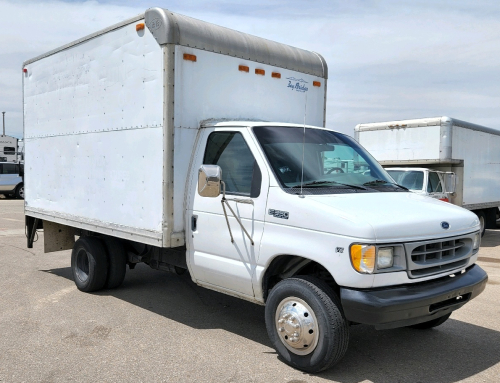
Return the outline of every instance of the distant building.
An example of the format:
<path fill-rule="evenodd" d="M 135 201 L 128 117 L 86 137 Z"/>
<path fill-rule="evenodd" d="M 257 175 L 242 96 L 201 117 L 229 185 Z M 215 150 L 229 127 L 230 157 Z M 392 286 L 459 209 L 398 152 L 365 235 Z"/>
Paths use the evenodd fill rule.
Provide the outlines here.
<path fill-rule="evenodd" d="M 0 135 L 0 162 L 18 162 L 18 140 L 17 138 L 5 135 Z"/>

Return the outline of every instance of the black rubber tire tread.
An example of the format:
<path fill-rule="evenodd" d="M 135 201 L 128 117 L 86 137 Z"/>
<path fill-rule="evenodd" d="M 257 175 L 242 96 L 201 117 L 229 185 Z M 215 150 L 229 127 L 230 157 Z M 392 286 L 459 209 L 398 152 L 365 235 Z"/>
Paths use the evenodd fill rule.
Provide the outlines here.
<path fill-rule="evenodd" d="M 16 199 L 23 199 L 23 198 L 20 194 L 19 192 L 21 188 L 22 186 L 23 188 L 23 184 L 21 184 L 16 187 L 14 195 Z"/>
<path fill-rule="evenodd" d="M 90 237 L 81 237 L 76 241 L 72 251 L 71 262 L 71 266 L 75 283 L 78 289 L 85 292 L 91 292 L 99 290 L 103 288 L 106 282 L 108 266 L 107 255 L 103 244 L 98 238 L 89 236 Z M 80 250 L 84 249 L 87 253 L 89 264 L 89 274 L 86 281 L 82 281 L 76 276 L 77 256 Z"/>
<path fill-rule="evenodd" d="M 111 289 L 119 287 L 123 282 L 126 273 L 127 257 L 122 241 L 118 239 L 111 237 L 103 237 L 102 240 L 107 252 L 108 260 L 108 271 L 107 278 L 104 288 Z"/>
<path fill-rule="evenodd" d="M 410 328 L 422 330 L 429 329 L 436 327 L 442 324 L 447 321 L 451 314 L 451 313 L 448 314 L 443 316 L 429 321 L 409 326 L 408 327 Z"/>
<path fill-rule="evenodd" d="M 340 300 L 332 288 L 320 279 L 310 276 L 298 276 L 280 281 L 271 291 L 266 303 L 265 315 L 267 332 L 274 347 L 282 358 L 291 366 L 306 372 L 315 373 L 328 369 L 340 361 L 347 351 L 349 340 L 349 325 L 343 313 Z M 291 352 L 281 342 L 274 323 L 277 306 L 286 296 L 295 296 L 304 300 L 310 305 L 316 316 L 320 330 L 320 338 L 315 350 L 307 355 L 298 355 Z"/>

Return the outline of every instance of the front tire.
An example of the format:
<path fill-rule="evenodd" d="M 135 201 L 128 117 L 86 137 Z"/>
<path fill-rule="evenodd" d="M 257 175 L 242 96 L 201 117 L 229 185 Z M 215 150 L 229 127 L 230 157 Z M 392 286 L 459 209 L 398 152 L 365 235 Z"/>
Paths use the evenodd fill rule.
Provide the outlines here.
<path fill-rule="evenodd" d="M 325 283 L 319 279 L 307 276 L 301 276 L 283 280 L 272 289 L 266 302 L 265 317 L 267 331 L 273 345 L 279 354 L 290 366 L 307 372 L 314 373 L 327 369 L 337 363 L 344 355 L 348 347 L 349 333 L 348 323 L 344 316 L 339 299 L 333 290 Z"/>
<path fill-rule="evenodd" d="M 102 289 L 106 283 L 108 266 L 107 256 L 102 242 L 97 237 L 81 237 L 76 241 L 72 251 L 71 266 L 75 283 L 78 289 L 85 292 L 90 292 Z"/>

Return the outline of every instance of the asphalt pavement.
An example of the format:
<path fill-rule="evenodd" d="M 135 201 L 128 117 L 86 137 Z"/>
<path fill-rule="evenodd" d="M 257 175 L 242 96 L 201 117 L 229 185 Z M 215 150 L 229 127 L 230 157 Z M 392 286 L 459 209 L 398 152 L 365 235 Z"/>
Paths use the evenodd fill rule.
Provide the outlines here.
<path fill-rule="evenodd" d="M 319 374 L 307 374 L 291 368 L 282 362 L 270 344 L 265 328 L 263 307 L 195 286 L 188 274 L 182 276 L 154 270 L 143 264 L 129 271 L 121 288 L 89 294 L 79 292 L 73 283 L 70 265 L 70 251 L 43 254 L 43 232 L 39 233 L 33 249 L 27 249 L 24 231 L 23 201 L 0 199 L 0 382 L 251 382 L 282 383 L 329 382 L 354 383 L 500 382 L 500 230 L 488 230 L 483 238 L 478 264 L 488 272 L 489 280 L 485 292 L 453 314 L 445 324 L 432 330 L 420 331 L 407 328 L 379 331 L 367 325 L 351 326 L 349 350 L 343 360 L 335 367 Z"/>

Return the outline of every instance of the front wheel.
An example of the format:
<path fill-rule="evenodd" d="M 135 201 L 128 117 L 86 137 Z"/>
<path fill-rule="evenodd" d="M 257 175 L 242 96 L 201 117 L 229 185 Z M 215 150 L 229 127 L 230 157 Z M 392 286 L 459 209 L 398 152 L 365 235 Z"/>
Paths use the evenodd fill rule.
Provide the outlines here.
<path fill-rule="evenodd" d="M 343 314 L 339 299 L 332 289 L 325 283 L 319 279 L 307 276 L 301 276 L 283 280 L 272 289 L 267 300 L 265 311 L 266 329 L 273 345 L 281 357 L 291 366 L 307 372 L 315 373 L 326 369 L 336 364 L 344 355 L 347 349 L 349 337 L 349 330 L 348 323 Z"/>

